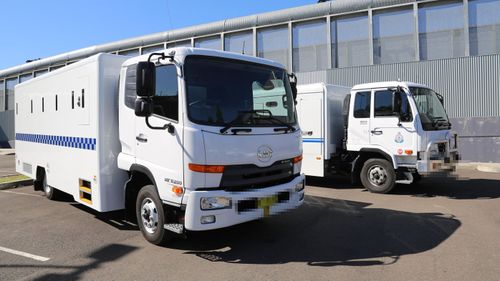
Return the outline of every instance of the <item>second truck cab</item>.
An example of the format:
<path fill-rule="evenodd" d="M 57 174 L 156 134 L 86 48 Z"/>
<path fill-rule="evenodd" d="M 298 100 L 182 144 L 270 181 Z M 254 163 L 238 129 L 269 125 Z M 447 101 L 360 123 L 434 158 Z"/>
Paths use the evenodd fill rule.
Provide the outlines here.
<path fill-rule="evenodd" d="M 410 82 L 389 81 L 356 85 L 350 89 L 346 87 L 318 84 L 299 86 L 298 103 L 299 119 L 304 136 L 304 157 L 303 170 L 307 175 L 324 176 L 326 171 L 341 171 L 350 173 L 353 178 L 359 177 L 364 187 L 373 192 L 387 193 L 398 183 L 408 184 L 418 180 L 422 174 L 438 171 L 454 171 L 454 164 L 459 158 L 457 150 L 457 135 L 451 131 L 451 125 L 443 105 L 443 97 L 424 85 Z M 311 122 L 314 117 L 319 121 Z M 326 160 L 322 165 L 320 159 Z M 326 132 L 321 135 L 316 132 Z"/>

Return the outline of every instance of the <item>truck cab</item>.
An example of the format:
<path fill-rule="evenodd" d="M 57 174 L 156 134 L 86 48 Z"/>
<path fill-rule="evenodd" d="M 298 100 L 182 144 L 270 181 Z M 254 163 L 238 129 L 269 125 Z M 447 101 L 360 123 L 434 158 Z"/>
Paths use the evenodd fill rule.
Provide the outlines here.
<path fill-rule="evenodd" d="M 119 101 L 119 131 L 122 150 L 118 157 L 118 167 L 129 172 L 130 176 L 125 192 L 128 209 L 136 211 L 138 222 L 146 239 L 156 244 L 166 237 L 165 230 L 180 232 L 187 230 L 199 231 L 225 227 L 279 213 L 299 206 L 303 203 L 305 180 L 300 173 L 302 154 L 302 141 L 296 117 L 293 87 L 283 66 L 268 60 L 242 55 L 210 50 L 187 48 L 175 48 L 164 52 L 141 56 L 127 60 L 121 70 Z"/>
<path fill-rule="evenodd" d="M 346 100 L 348 108 L 346 150 L 356 154 L 355 168 L 359 171 L 361 181 L 366 188 L 372 191 L 384 193 L 390 191 L 395 183 L 404 183 L 408 184 L 419 179 L 420 175 L 438 171 L 454 171 L 454 164 L 459 158 L 457 150 L 457 135 L 452 131 L 450 122 L 443 105 L 443 98 L 433 90 L 424 85 L 410 82 L 402 82 L 394 81 L 363 84 L 354 86 Z"/>

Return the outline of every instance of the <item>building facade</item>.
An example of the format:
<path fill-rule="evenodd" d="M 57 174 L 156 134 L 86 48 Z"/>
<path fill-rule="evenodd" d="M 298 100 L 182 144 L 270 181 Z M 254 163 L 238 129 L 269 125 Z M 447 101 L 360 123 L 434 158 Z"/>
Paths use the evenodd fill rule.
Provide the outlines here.
<path fill-rule="evenodd" d="M 500 0 L 429 0 L 425 1 L 405 0 L 338 0 L 221 21 L 143 36 L 85 48 L 32 62 L 0 71 L 0 146 L 14 146 L 14 86 L 30 79 L 97 53 L 104 52 L 132 56 L 176 46 L 189 46 L 222 50 L 257 56 L 277 61 L 296 73 L 300 84 L 322 82 L 350 86 L 360 83 L 400 79 L 426 84 L 444 96 L 446 109 L 453 124 L 453 129 L 459 133 L 461 152 L 465 161 L 500 162 L 500 75 Z"/>

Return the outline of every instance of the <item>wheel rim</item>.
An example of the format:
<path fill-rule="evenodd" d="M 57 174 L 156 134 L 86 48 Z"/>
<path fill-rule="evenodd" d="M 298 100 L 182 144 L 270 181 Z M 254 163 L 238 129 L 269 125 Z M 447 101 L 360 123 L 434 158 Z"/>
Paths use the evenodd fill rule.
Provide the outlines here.
<path fill-rule="evenodd" d="M 382 166 L 378 165 L 374 165 L 369 169 L 368 174 L 368 178 L 371 184 L 372 184 L 376 186 L 380 186 L 384 184 L 387 180 L 387 172 Z"/>
<path fill-rule="evenodd" d="M 47 184 L 47 178 L 48 177 L 44 176 L 43 181 L 43 189 L 45 193 L 46 194 L 50 194 L 52 188 Z"/>
<path fill-rule="evenodd" d="M 149 198 L 145 198 L 142 203 L 141 206 L 141 220 L 145 230 L 149 233 L 152 234 L 157 230 L 158 226 L 158 214 L 156 206 L 154 202 L 154 201 Z"/>

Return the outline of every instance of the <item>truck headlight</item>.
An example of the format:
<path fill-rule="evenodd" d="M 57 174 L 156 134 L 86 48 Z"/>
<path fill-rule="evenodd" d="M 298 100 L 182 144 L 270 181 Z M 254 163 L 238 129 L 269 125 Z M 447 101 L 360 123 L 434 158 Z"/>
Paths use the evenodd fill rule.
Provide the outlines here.
<path fill-rule="evenodd" d="M 434 143 L 430 146 L 429 151 L 429 155 L 430 159 L 435 159 L 439 158 L 439 151 L 438 144 L 436 143 Z"/>
<path fill-rule="evenodd" d="M 224 197 L 202 197 L 200 201 L 200 206 L 202 210 L 213 210 L 220 209 L 231 208 L 232 204 L 232 202 L 230 198 Z"/>
<path fill-rule="evenodd" d="M 299 192 L 303 190 L 305 187 L 305 181 L 302 181 L 298 183 L 295 186 L 295 192 Z"/>

